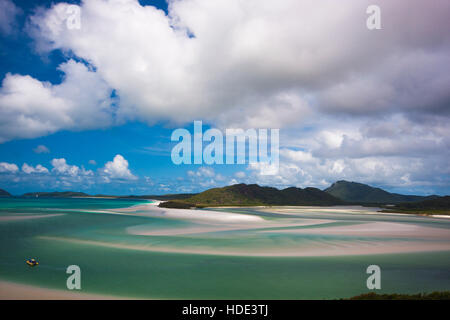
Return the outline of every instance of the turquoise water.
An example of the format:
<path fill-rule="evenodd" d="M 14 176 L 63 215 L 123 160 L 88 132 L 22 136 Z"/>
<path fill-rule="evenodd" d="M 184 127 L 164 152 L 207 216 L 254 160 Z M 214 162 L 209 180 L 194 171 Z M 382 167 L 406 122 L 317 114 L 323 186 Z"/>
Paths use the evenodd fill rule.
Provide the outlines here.
<path fill-rule="evenodd" d="M 96 210 L 101 209 L 107 209 L 122 208 L 149 202 L 144 200 L 115 199 L 97 198 L 63 198 L 59 199 L 55 198 L 16 198 L 12 197 L 10 198 L 0 198 L 0 209 L 4 212 L 12 212 L 27 213 L 30 211 L 23 211 L 23 209 L 29 210 L 48 211 L 53 208 L 64 209 Z"/>
<path fill-rule="evenodd" d="M 356 241 L 348 237 L 336 236 L 285 234 L 277 233 L 278 228 L 270 228 L 270 232 L 260 233 L 256 229 L 208 233 L 203 235 L 159 236 L 132 235 L 127 232 L 128 227 L 156 230 L 163 228 L 182 228 L 192 226 L 195 222 L 159 217 L 105 214 L 101 210 L 126 208 L 143 202 L 137 201 L 102 199 L 16 199 L 0 199 L 0 217 L 52 214 L 59 215 L 48 218 L 0 221 L 0 279 L 49 288 L 66 290 L 66 266 L 74 264 L 79 265 L 82 271 L 82 292 L 141 298 L 184 299 L 319 299 L 343 298 L 366 292 L 367 265 L 376 264 L 382 268 L 382 292 L 414 293 L 438 290 L 450 290 L 450 251 L 375 255 L 306 257 L 255 257 L 203 254 L 160 252 L 130 249 L 130 246 L 147 246 L 164 248 L 205 247 L 212 248 L 235 247 L 254 248 L 269 246 L 286 246 L 321 241 Z M 340 214 L 332 218 L 342 225 L 349 225 L 365 221 L 394 221 L 450 229 L 450 221 L 418 217 L 350 215 Z M 30 257 L 38 258 L 40 265 L 31 269 L 23 262 Z M 233 211 L 261 216 L 257 210 L 241 209 Z M 264 213 L 265 219 L 286 219 L 273 214 Z M 320 213 L 301 214 L 301 218 L 317 218 Z M 120 244 L 124 247 L 111 247 L 95 243 Z M 359 241 L 372 241 L 374 237 L 358 237 Z M 86 242 L 62 241 L 54 239 L 78 239 Z M 321 219 L 327 219 L 328 214 L 322 214 Z"/>

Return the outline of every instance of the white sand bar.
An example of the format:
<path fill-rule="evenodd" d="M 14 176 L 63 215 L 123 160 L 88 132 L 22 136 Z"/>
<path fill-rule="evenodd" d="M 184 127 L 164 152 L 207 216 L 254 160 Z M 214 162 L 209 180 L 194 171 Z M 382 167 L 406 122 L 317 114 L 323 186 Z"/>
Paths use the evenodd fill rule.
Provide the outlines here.
<path fill-rule="evenodd" d="M 109 213 L 179 220 L 184 224 L 162 226 L 149 223 L 126 227 L 125 232 L 141 238 L 139 243 L 132 240 L 118 243 L 88 239 L 45 237 L 39 238 L 55 241 L 67 241 L 84 245 L 108 247 L 120 249 L 193 254 L 253 256 L 316 256 L 361 255 L 399 253 L 429 251 L 450 251 L 450 228 L 421 223 L 424 219 L 434 218 L 402 215 L 380 215 L 381 219 L 377 221 L 377 208 L 368 208 L 357 206 L 323 207 L 260 207 L 250 208 L 254 214 L 245 213 L 246 208 L 241 208 L 244 213 L 210 210 L 159 208 L 153 204 L 141 204 L 129 208 L 108 210 Z M 257 212 L 281 214 L 286 217 L 270 217 L 258 216 Z M 169 236 L 168 241 L 160 238 L 153 239 L 153 237 Z M 148 236 L 148 242 L 142 242 L 142 236 Z M 174 237 L 179 237 L 180 241 L 174 241 Z"/>
<path fill-rule="evenodd" d="M 124 299 L 122 298 L 110 296 L 84 293 L 81 291 L 57 290 L 28 285 L 5 281 L 0 281 L 0 300 L 86 300 L 103 300 Z"/>

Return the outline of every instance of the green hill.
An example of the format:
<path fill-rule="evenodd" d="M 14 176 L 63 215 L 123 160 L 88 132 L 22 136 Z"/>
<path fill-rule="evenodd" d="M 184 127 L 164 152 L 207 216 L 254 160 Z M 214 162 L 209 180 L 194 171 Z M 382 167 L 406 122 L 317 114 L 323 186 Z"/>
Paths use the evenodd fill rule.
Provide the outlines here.
<path fill-rule="evenodd" d="M 369 186 L 361 183 L 344 181 L 337 181 L 328 188 L 324 190 L 327 193 L 347 202 L 358 203 L 382 203 L 386 204 L 393 203 L 411 202 L 420 201 L 431 197 L 416 196 L 414 195 L 403 195 L 394 193 L 390 193 L 382 189 Z"/>
<path fill-rule="evenodd" d="M 12 195 L 8 192 L 2 189 L 0 189 L 0 196 L 4 197 L 8 197 Z"/>
<path fill-rule="evenodd" d="M 161 203 L 160 207 L 174 207 L 179 208 L 194 207 L 229 206 L 249 206 L 272 205 L 332 205 L 343 204 L 343 202 L 333 196 L 315 188 L 306 188 L 304 189 L 292 187 L 281 190 L 271 187 L 264 187 L 254 184 L 249 185 L 243 184 L 237 184 L 230 186 L 210 189 L 186 199 L 182 200 L 177 200 Z"/>
<path fill-rule="evenodd" d="M 26 193 L 22 196 L 25 197 L 31 197 L 35 198 L 37 197 L 56 198 L 62 198 L 81 197 L 85 197 L 89 196 L 88 194 L 81 192 L 66 191 L 64 192 L 36 192 Z"/>

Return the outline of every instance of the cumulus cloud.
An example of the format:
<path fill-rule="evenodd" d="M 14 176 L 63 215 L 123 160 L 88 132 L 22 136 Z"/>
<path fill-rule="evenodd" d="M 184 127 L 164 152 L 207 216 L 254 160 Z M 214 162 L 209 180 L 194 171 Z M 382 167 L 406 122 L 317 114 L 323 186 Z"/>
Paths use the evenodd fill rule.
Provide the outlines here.
<path fill-rule="evenodd" d="M 216 173 L 212 167 L 200 167 L 194 171 L 189 169 L 186 173 L 189 179 L 189 183 L 192 184 L 198 185 L 204 188 L 220 186 L 225 184 L 226 177 L 219 173 Z"/>
<path fill-rule="evenodd" d="M 33 149 L 34 152 L 38 154 L 43 153 L 50 153 L 50 150 L 44 145 L 38 145 L 37 147 Z"/>
<path fill-rule="evenodd" d="M 49 170 L 41 165 L 39 164 L 34 167 L 29 165 L 26 163 L 25 162 L 22 166 L 22 172 L 27 173 L 25 174 L 40 173 L 49 173 Z"/>
<path fill-rule="evenodd" d="M 53 167 L 52 172 L 56 173 L 56 174 L 69 176 L 73 177 L 82 176 L 89 176 L 94 174 L 91 170 L 85 170 L 82 166 L 81 168 L 75 165 L 68 165 L 66 159 L 62 158 L 56 159 L 56 158 L 50 161 Z"/>
<path fill-rule="evenodd" d="M 323 123 L 319 124 L 306 132 L 289 132 L 290 137 L 284 137 L 284 146 L 288 148 L 301 148 L 310 152 L 314 157 L 323 158 L 360 158 L 368 156 L 397 156 L 426 158 L 427 157 L 444 157 L 449 153 L 450 139 L 450 132 L 446 119 L 438 116 L 421 117 L 421 124 L 401 114 L 390 116 L 385 116 L 379 119 L 363 120 L 357 120 L 350 118 L 340 118 L 341 121 L 329 121 L 323 118 Z"/>
<path fill-rule="evenodd" d="M 102 174 L 103 174 L 106 181 L 108 182 L 112 179 L 129 180 L 135 180 L 138 178 L 134 175 L 133 175 L 128 167 L 129 166 L 128 161 L 121 155 L 119 154 L 114 157 L 113 161 L 108 161 L 105 165 L 101 170 Z"/>
<path fill-rule="evenodd" d="M 300 133 L 280 150 L 280 169 L 278 174 L 273 176 L 260 176 L 255 166 L 249 166 L 248 181 L 281 186 L 296 185 L 302 187 L 308 186 L 325 187 L 337 180 L 345 179 L 383 186 L 398 187 L 411 192 L 436 192 L 440 190 L 449 190 L 450 182 L 450 166 L 448 162 L 450 155 L 450 134 L 446 122 L 438 117 L 429 118 L 421 124 L 417 124 L 400 115 L 396 115 L 379 121 L 368 122 L 364 121 L 359 122 L 349 121 L 331 125 L 325 120 L 325 124 L 307 132 Z"/>
<path fill-rule="evenodd" d="M 96 0 L 81 2 L 82 22 L 80 30 L 67 28 L 67 3 L 59 3 L 48 9 L 39 10 L 30 20 L 29 29 L 40 51 L 60 50 L 88 62 L 93 68 L 89 70 L 82 64 L 71 61 L 60 66 L 67 78 L 59 85 L 43 84 L 35 79 L 9 74 L 3 83 L 3 105 L 10 105 L 8 123 L 21 122 L 23 128 L 31 127 L 31 133 L 13 132 L 3 139 L 43 135 L 65 128 L 73 128 L 75 122 L 80 122 L 80 129 L 110 124 L 111 102 L 107 93 L 114 89 L 119 99 L 116 112 L 119 119 L 138 119 L 152 123 L 159 120 L 167 120 L 181 123 L 200 118 L 223 125 L 238 125 L 246 127 L 280 127 L 296 125 L 314 113 L 346 113 L 364 115 L 369 113 L 406 111 L 443 112 L 448 109 L 450 76 L 441 66 L 449 64 L 450 36 L 445 32 L 450 13 L 450 4 L 444 0 L 438 0 L 432 7 L 419 0 L 375 1 L 382 7 L 383 29 L 372 33 L 365 27 L 366 7 L 374 1 L 350 0 L 344 4 L 331 0 L 324 0 L 319 7 L 314 0 L 275 2 L 270 0 L 256 1 L 229 0 L 225 1 L 187 0 L 170 2 L 168 15 L 152 6 L 141 6 L 137 0 Z M 38 96 L 49 107 L 31 106 L 24 110 L 19 105 L 31 103 L 30 96 Z M 16 91 L 16 102 L 10 104 L 8 92 Z M 19 83 L 27 89 L 14 90 Z M 87 100 L 75 102 L 75 97 Z M 408 14 L 400 14 L 407 8 Z"/>
<path fill-rule="evenodd" d="M 112 161 L 106 163 L 104 167 L 94 172 L 91 170 L 87 170 L 82 166 L 72 165 L 64 158 L 56 158 L 51 160 L 52 169 L 50 170 L 40 164 L 33 166 L 24 162 L 20 171 L 16 164 L 4 162 L 0 162 L 0 182 L 8 182 L 14 184 L 26 185 L 30 188 L 39 188 L 43 190 L 48 190 L 53 189 L 60 190 L 83 190 L 87 191 L 94 186 L 115 181 L 126 184 L 130 187 L 129 191 L 136 190 L 147 190 L 153 183 L 149 177 L 145 177 L 141 179 L 131 173 L 128 167 L 128 162 L 121 155 L 117 155 Z M 147 187 L 141 186 L 145 183 Z"/>
<path fill-rule="evenodd" d="M 111 124 L 111 109 L 110 90 L 99 76 L 83 63 L 70 60 L 60 66 L 60 70 L 64 72 L 65 76 L 62 83 L 54 85 L 48 82 L 42 82 L 32 77 L 8 73 L 4 79 L 0 91 L 0 142 L 18 138 L 32 138 L 53 133 L 62 129 L 76 130 L 105 127 Z"/>
<path fill-rule="evenodd" d="M 15 173 L 19 171 L 19 169 L 17 165 L 12 163 L 2 162 L 0 162 L 0 173 Z"/>
<path fill-rule="evenodd" d="M 272 119 L 279 126 L 291 123 L 308 112 L 310 100 L 322 111 L 361 113 L 408 109 L 417 109 L 424 112 L 441 109 L 449 102 L 448 86 L 450 81 L 448 74 L 441 66 L 449 63 L 449 34 L 445 32 L 450 13 L 450 4 L 444 0 L 438 0 L 432 7 L 419 0 L 375 1 L 382 7 L 383 29 L 378 32 L 371 32 L 365 27 L 366 7 L 374 1 L 351 0 L 344 4 L 329 0 L 322 1 L 320 7 L 312 0 L 275 2 L 270 0 L 260 1 L 225 0 L 221 1 L 194 0 L 170 1 L 169 14 L 150 6 L 141 6 L 137 0 L 116 1 L 112 0 L 97 0 L 82 2 L 82 27 L 78 30 L 67 29 L 64 13 L 68 4 L 60 3 L 31 17 L 32 29 L 40 50 L 62 49 L 88 61 L 96 67 L 96 72 L 120 97 L 119 116 L 126 118 L 136 118 L 153 122 L 156 118 L 180 122 L 200 117 L 229 122 L 246 120 L 250 126 L 268 126 L 267 119 Z M 408 14 L 400 14 L 407 8 Z M 232 115 L 239 112 L 239 118 Z"/>
<path fill-rule="evenodd" d="M 201 167 L 196 171 L 189 170 L 187 173 L 189 177 L 202 177 L 211 178 L 215 176 L 215 173 L 213 168 L 209 167 Z"/>

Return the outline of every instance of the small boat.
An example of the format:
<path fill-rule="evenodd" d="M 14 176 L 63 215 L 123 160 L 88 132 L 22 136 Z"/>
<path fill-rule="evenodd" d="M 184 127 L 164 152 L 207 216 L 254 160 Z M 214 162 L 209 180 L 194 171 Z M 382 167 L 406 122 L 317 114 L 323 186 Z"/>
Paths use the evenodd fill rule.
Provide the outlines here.
<path fill-rule="evenodd" d="M 38 261 L 37 261 L 33 258 L 31 259 L 26 260 L 26 262 L 30 267 L 34 267 L 40 264 L 39 263 Z"/>

